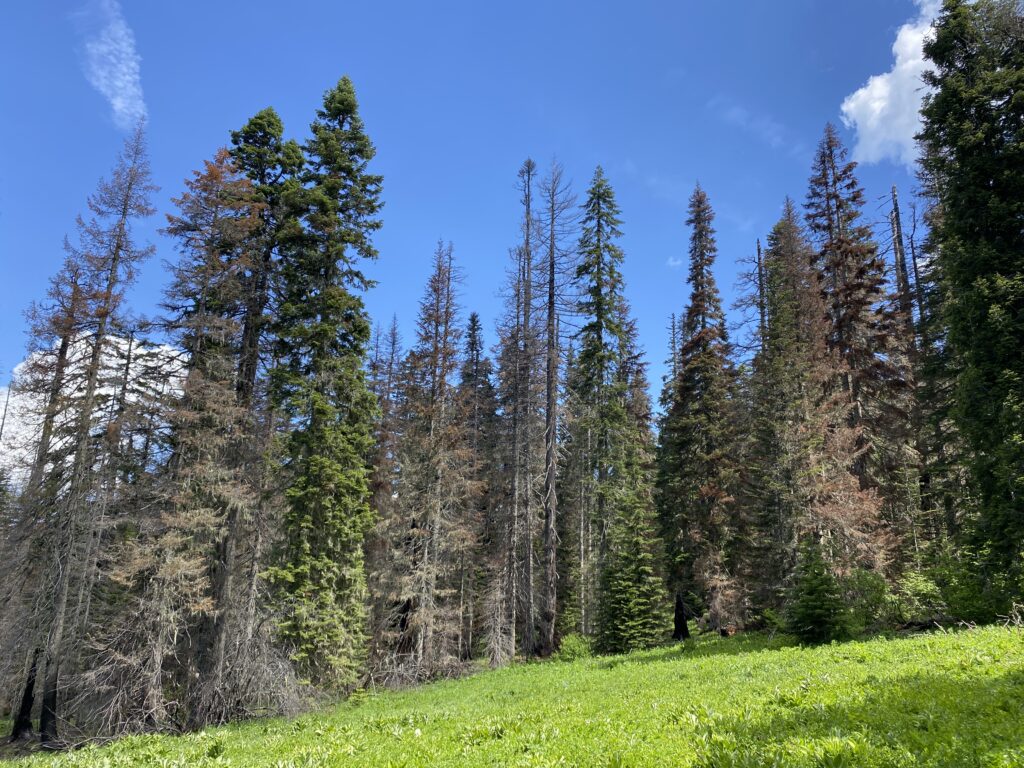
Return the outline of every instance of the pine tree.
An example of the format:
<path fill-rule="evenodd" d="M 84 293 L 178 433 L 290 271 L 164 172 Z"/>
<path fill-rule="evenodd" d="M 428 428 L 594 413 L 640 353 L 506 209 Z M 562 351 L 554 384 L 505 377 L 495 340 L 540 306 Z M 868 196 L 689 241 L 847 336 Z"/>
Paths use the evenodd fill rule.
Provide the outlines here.
<path fill-rule="evenodd" d="M 577 527 L 590 541 L 581 542 L 588 561 L 580 564 L 580 575 L 598 577 L 593 593 L 597 604 L 580 611 L 593 617 L 599 647 L 610 652 L 650 646 L 659 638 L 661 583 L 656 569 L 659 552 L 653 513 L 646 382 L 636 351 L 635 330 L 625 299 L 621 267 L 625 255 L 616 241 L 621 237 L 619 211 L 612 187 L 598 166 L 583 205 L 576 277 L 579 296 L 577 311 L 583 321 L 576 338 L 579 348 L 568 377 L 576 410 L 570 451 L 578 455 L 569 461 L 581 466 L 580 480 L 589 486 L 584 502 L 575 510 L 581 519 Z"/>
<path fill-rule="evenodd" d="M 43 671 L 41 698 L 40 736 L 43 743 L 57 743 L 60 712 L 61 670 L 72 671 L 79 644 L 70 642 L 79 631 L 83 605 L 90 597 L 89 581 L 92 577 L 100 510 L 105 505 L 93 503 L 109 494 L 110 473 L 99 468 L 109 468 L 116 431 L 109 428 L 111 393 L 118 390 L 109 383 L 108 355 L 113 338 L 125 321 L 124 292 L 134 279 L 136 268 L 153 250 L 135 245 L 131 224 L 154 213 L 148 198 L 156 188 L 151 181 L 142 124 L 129 138 L 110 178 L 103 180 L 88 201 L 90 218 L 78 217 L 78 247 L 66 242 L 67 260 L 54 288 L 52 314 L 40 315 L 38 328 L 61 339 L 51 372 L 44 416 L 44 431 L 32 473 L 33 491 L 41 487 L 52 518 L 46 527 L 52 531 L 48 545 L 49 573 L 45 575 L 46 608 L 36 616 L 42 650 L 31 653 L 39 662 L 26 667 L 21 714 L 30 714 L 37 667 Z M 15 737 L 30 732 L 30 723 L 20 717 L 13 723 Z"/>
<path fill-rule="evenodd" d="M 899 347 L 899 323 L 886 306 L 885 268 L 869 227 L 860 220 L 864 194 L 855 175 L 856 163 L 847 161 L 847 152 L 831 123 L 826 128 L 816 154 L 805 207 L 808 230 L 816 248 L 815 262 L 825 299 L 828 347 L 845 367 L 833 384 L 852 398 L 851 425 L 860 428 L 856 473 L 863 489 L 878 488 L 883 496 L 885 520 L 894 535 L 903 536 L 917 506 L 917 479 L 913 469 L 916 462 L 908 433 L 910 399 L 904 350 Z"/>
<path fill-rule="evenodd" d="M 661 425 L 658 464 L 659 512 L 668 554 L 669 577 L 676 604 L 674 639 L 685 637 L 686 614 L 694 610 L 689 593 L 695 592 L 706 605 L 711 626 L 717 630 L 742 620 L 741 597 L 729 557 L 735 527 L 733 497 L 735 477 L 732 397 L 735 382 L 721 301 L 712 271 L 717 251 L 713 226 L 713 213 L 705 191 L 698 185 L 691 197 L 687 223 L 691 228 L 689 282 L 692 292 L 683 323 L 677 373 L 671 401 Z"/>
<path fill-rule="evenodd" d="M 275 110 L 268 108 L 256 114 L 239 130 L 231 133 L 232 146 L 231 153 L 234 166 L 250 180 L 258 203 L 262 226 L 254 234 L 253 250 L 255 254 L 248 265 L 243 286 L 244 298 L 244 312 L 242 322 L 242 337 L 237 386 L 241 403 L 249 405 L 255 395 L 259 368 L 267 350 L 264 339 L 269 321 L 271 284 L 277 270 L 283 243 L 298 224 L 297 191 L 301 182 L 298 177 L 304 163 L 303 150 L 296 141 L 283 139 L 284 127 Z"/>
<path fill-rule="evenodd" d="M 634 323 L 624 317 L 625 338 L 619 356 L 616 379 L 622 393 L 625 422 L 618 432 L 617 455 L 614 460 L 616 489 L 613 498 L 614 514 L 609 524 L 606 555 L 602 566 L 598 615 L 597 648 L 609 652 L 622 652 L 651 647 L 663 640 L 665 593 L 662 570 L 663 550 L 658 532 L 656 509 L 654 503 L 653 440 L 650 430 L 651 417 L 647 378 L 636 347 Z"/>
<path fill-rule="evenodd" d="M 348 78 L 343 78 L 324 96 L 324 103 L 311 127 L 312 137 L 303 147 L 308 162 L 302 174 L 303 228 L 289 230 L 282 256 L 280 287 L 281 300 L 274 326 L 279 365 L 271 372 L 273 399 L 287 426 L 288 479 L 282 563 L 270 572 L 280 594 L 281 634 L 299 671 L 314 683 L 342 688 L 353 684 L 365 657 L 366 593 L 362 540 L 372 523 L 367 463 L 372 445 L 373 398 L 366 385 L 363 361 L 370 338 L 370 325 L 361 299 L 352 290 L 365 290 L 370 284 L 359 269 L 358 260 L 377 257 L 370 237 L 379 227 L 381 177 L 366 172 L 375 151 L 359 119 L 354 89 Z"/>
<path fill-rule="evenodd" d="M 463 619 L 460 640 L 460 658 L 467 660 L 475 654 L 478 637 L 485 634 L 487 609 L 486 600 L 487 575 L 492 571 L 496 552 L 500 551 L 498 539 L 501 535 L 499 509 L 501 488 L 498 443 L 500 435 L 497 394 L 492 380 L 493 372 L 491 361 L 485 356 L 482 324 L 478 314 L 474 311 L 468 318 L 457 396 L 459 419 L 464 426 L 465 458 L 467 469 L 466 525 L 473 534 L 460 553 L 460 602 Z"/>
<path fill-rule="evenodd" d="M 753 360 L 750 386 L 752 419 L 745 456 L 743 503 L 750 508 L 754 540 L 745 569 L 756 608 L 778 610 L 796 562 L 796 527 L 805 510 L 801 484 L 806 458 L 804 429 L 809 397 L 814 399 L 818 383 L 813 378 L 815 352 L 824 341 L 824 313 L 820 300 L 818 280 L 812 266 L 812 249 L 803 236 L 793 203 L 787 198 L 781 220 L 771 229 L 764 252 L 759 251 L 758 272 L 758 351 Z"/>
<path fill-rule="evenodd" d="M 789 629 L 805 642 L 819 643 L 844 637 L 848 626 L 847 609 L 843 602 L 838 581 L 830 571 L 817 546 L 811 541 L 802 546 L 789 609 Z"/>
<path fill-rule="evenodd" d="M 248 647 L 233 654 L 234 665 L 228 666 L 229 644 L 246 636 L 238 607 L 239 590 L 257 491 L 249 481 L 249 445 L 255 435 L 248 407 L 238 393 L 237 372 L 241 365 L 244 317 L 248 304 L 247 277 L 262 254 L 259 248 L 264 204 L 259 201 L 251 181 L 240 173 L 226 150 L 222 150 L 186 183 L 186 192 L 174 201 L 181 215 L 169 215 L 165 232 L 178 240 L 181 252 L 165 302 L 168 329 L 186 354 L 182 398 L 170 415 L 173 450 L 167 480 L 167 504 L 151 546 L 153 566 L 146 566 L 146 557 L 134 561 L 145 568 L 131 577 L 166 582 L 155 609 L 169 638 L 182 631 L 194 631 L 199 638 L 193 662 L 196 672 L 189 703 L 189 720 L 195 725 L 226 720 L 232 710 L 254 696 L 246 687 L 255 676 L 247 664 L 254 656 Z"/>
<path fill-rule="evenodd" d="M 795 577 L 798 540 L 811 541 L 826 558 L 831 574 L 849 574 L 854 567 L 876 568 L 884 559 L 888 540 L 879 523 L 878 501 L 873 490 L 863 489 L 854 473 L 863 450 L 862 427 L 851 424 L 852 396 L 834 385 L 846 372 L 846 365 L 827 343 L 828 320 L 818 272 L 813 265 L 812 250 L 801 231 L 794 206 L 787 199 L 783 215 L 770 234 L 761 264 L 764 316 L 750 384 L 753 415 L 747 443 L 740 500 L 750 512 L 753 543 L 744 572 L 756 610 L 780 610 Z"/>
<path fill-rule="evenodd" d="M 407 357 L 402 388 L 402 414 L 403 432 L 398 451 L 401 479 L 398 504 L 398 525 L 393 529 L 391 567 L 398 572 L 397 612 L 390 620 L 397 631 L 391 651 L 397 674 L 414 679 L 428 678 L 452 669 L 460 661 L 464 614 L 464 554 L 476 545 L 476 530 L 470 505 L 472 467 L 468 461 L 465 427 L 456 400 L 455 377 L 459 369 L 459 310 L 456 293 L 459 276 L 453 261 L 451 246 L 439 242 L 432 261 L 432 270 L 420 306 L 415 344 Z"/>
<path fill-rule="evenodd" d="M 955 420 L 970 450 L 969 464 L 979 507 L 972 538 L 983 556 L 980 580 L 986 592 L 1004 607 L 1021 594 L 1024 529 L 1019 507 L 1024 485 L 1024 371 L 1020 351 L 1024 346 L 1024 274 L 1020 255 L 1024 250 L 1024 231 L 1021 226 L 1024 186 L 1020 92 L 1024 70 L 1024 19 L 1019 4 L 1008 0 L 984 0 L 976 3 L 948 0 L 924 51 L 932 69 L 924 77 L 931 89 L 922 106 L 922 176 L 933 205 L 929 218 L 941 331 L 948 349 L 944 360 L 955 387 L 952 395 Z"/>
<path fill-rule="evenodd" d="M 560 354 L 559 321 L 560 284 L 568 250 L 563 243 L 573 230 L 572 218 L 575 199 L 563 177 L 563 168 L 553 161 L 549 174 L 540 183 L 543 211 L 543 243 L 545 252 L 546 314 L 545 337 L 545 398 L 544 407 L 545 465 L 543 499 L 544 515 L 543 538 L 543 561 L 544 565 L 538 651 L 540 656 L 549 656 L 555 650 L 557 617 L 558 513 L 558 451 Z"/>

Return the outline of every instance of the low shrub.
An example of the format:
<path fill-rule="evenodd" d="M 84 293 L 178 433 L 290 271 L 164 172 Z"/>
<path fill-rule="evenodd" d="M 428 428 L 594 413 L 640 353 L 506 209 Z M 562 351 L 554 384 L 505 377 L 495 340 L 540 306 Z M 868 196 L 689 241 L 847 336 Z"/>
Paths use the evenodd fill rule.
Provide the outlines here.
<path fill-rule="evenodd" d="M 559 649 L 554 656 L 555 659 L 562 662 L 569 662 L 593 656 L 593 644 L 591 639 L 575 632 L 562 637 Z"/>

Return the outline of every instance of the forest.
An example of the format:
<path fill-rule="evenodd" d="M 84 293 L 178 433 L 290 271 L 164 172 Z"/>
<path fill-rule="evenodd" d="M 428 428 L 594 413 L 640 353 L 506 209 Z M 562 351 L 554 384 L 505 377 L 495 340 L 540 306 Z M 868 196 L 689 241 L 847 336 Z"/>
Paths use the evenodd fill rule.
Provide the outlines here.
<path fill-rule="evenodd" d="M 689 240 L 679 311 L 668 318 L 670 348 L 645 352 L 625 290 L 624 214 L 601 166 L 576 190 L 557 161 L 509 169 L 519 200 L 497 327 L 487 330 L 463 288 L 455 245 L 438 240 L 410 339 L 394 317 L 370 317 L 365 306 L 386 180 L 374 172 L 375 149 L 348 76 L 327 90 L 299 133 L 269 107 L 225 135 L 223 149 L 197 162 L 167 211 L 156 211 L 144 121 L 139 123 L 66 238 L 63 264 L 26 312 L 30 340 L 8 399 L 24 425 L 24 461 L 0 474 L 0 717 L 11 739 L 57 748 L 99 737 L 187 731 L 265 715 L 293 714 L 371 687 L 399 687 L 562 654 L 613 654 L 654 648 L 705 634 L 785 633 L 808 645 L 895 631 L 1021 620 L 1024 597 L 1024 14 L 1017 0 L 947 0 L 928 40 L 917 191 L 902 198 L 893 185 L 883 227 L 871 223 L 857 169 L 835 127 L 825 124 L 804 188 L 780 203 L 782 216 L 751 248 L 737 310 L 747 322 L 732 328 L 714 274 L 718 252 L 714 203 L 698 183 L 680 215 Z M 127 302 L 133 283 L 159 256 L 166 264 L 160 317 L 143 320 Z M 160 252 L 135 234 L 143 222 L 160 218 Z M 664 380 L 649 381 L 647 352 L 667 361 Z"/>

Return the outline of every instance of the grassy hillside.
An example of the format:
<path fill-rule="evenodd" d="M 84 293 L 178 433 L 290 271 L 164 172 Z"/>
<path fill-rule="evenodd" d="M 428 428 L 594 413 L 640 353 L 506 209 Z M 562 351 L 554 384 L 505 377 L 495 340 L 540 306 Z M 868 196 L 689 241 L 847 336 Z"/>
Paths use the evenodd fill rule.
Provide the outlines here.
<path fill-rule="evenodd" d="M 807 649 L 757 637 L 692 641 L 682 646 L 626 656 L 518 666 L 402 692 L 372 695 L 293 721 L 254 722 L 181 737 L 138 737 L 57 757 L 37 756 L 19 765 L 119 767 L 140 766 L 265 766 L 272 768 L 343 766 L 700 766 L 704 768 L 751 766 L 1024 766 L 1024 633 L 1015 629 L 987 628 L 954 634 L 933 634 L 895 640 L 882 639 Z"/>

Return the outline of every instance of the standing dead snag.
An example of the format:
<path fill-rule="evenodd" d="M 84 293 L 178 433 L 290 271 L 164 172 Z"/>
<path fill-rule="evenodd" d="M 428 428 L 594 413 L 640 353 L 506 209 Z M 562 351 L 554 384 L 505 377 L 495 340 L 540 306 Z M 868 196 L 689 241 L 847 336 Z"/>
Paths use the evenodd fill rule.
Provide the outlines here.
<path fill-rule="evenodd" d="M 79 366 L 80 380 L 75 391 L 53 392 L 43 424 L 55 424 L 49 413 L 62 412 L 62 423 L 72 427 L 67 437 L 67 464 L 52 463 L 44 467 L 40 458 L 34 471 L 37 486 L 47 482 L 44 473 L 67 473 L 52 501 L 56 510 L 47 584 L 43 589 L 51 596 L 46 610 L 41 613 L 39 626 L 43 635 L 40 737 L 45 744 L 59 743 L 58 722 L 60 715 L 61 669 L 69 667 L 69 632 L 77 628 L 68 626 L 75 580 L 83 573 L 83 547 L 93 531 L 95 509 L 92 500 L 98 473 L 92 470 L 105 459 L 96 450 L 107 443 L 93 440 L 104 413 L 99 400 L 109 337 L 118 327 L 124 290 L 131 284 L 138 264 L 151 254 L 152 249 L 135 247 L 131 234 L 132 221 L 154 213 L 148 198 L 155 189 L 151 182 L 142 124 L 129 138 L 109 180 L 103 180 L 88 201 L 90 219 L 78 218 L 79 247 L 68 247 L 71 307 L 74 313 L 67 324 L 70 350 L 75 344 L 85 353 Z M 22 700 L 34 694 L 36 665 L 31 665 L 23 687 Z M 67 360 L 58 353 L 60 376 L 54 375 L 54 387 L 62 387 Z M 48 451 L 53 437 L 48 433 L 39 447 L 40 455 Z M 15 731 L 24 732 L 25 722 L 15 722 Z"/>

